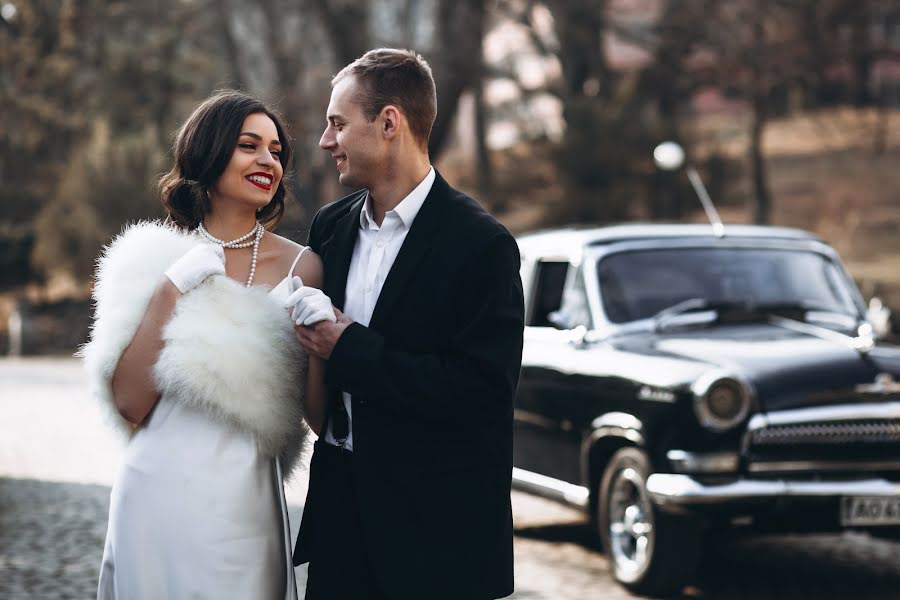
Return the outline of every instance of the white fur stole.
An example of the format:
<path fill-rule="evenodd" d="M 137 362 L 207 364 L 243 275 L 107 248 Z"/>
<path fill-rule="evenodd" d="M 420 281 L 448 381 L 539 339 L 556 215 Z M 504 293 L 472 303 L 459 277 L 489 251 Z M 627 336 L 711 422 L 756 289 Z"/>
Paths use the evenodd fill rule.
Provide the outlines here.
<path fill-rule="evenodd" d="M 309 431 L 303 420 L 302 400 L 305 389 L 307 356 L 297 341 L 287 311 L 263 289 L 249 289 L 225 277 L 214 276 L 178 299 L 171 319 L 162 330 L 164 346 L 153 369 L 154 382 L 162 395 L 208 414 L 211 418 L 255 435 L 261 454 L 281 457 L 285 475 L 295 466 Z M 136 332 L 158 283 L 167 267 L 200 242 L 195 236 L 157 222 L 142 222 L 125 228 L 104 251 L 99 259 L 93 295 L 96 310 L 89 343 L 80 350 L 96 396 L 119 431 L 130 435 L 130 428 L 114 407 L 110 381 L 119 359 Z"/>

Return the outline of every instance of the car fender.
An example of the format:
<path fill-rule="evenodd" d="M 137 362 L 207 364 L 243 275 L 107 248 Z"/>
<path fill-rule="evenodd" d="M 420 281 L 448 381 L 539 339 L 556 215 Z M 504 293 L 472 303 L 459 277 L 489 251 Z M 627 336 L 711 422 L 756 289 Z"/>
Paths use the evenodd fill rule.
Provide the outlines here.
<path fill-rule="evenodd" d="M 629 446 L 645 448 L 644 425 L 638 418 L 633 415 L 622 412 L 608 412 L 594 419 L 591 423 L 590 432 L 583 441 L 581 452 L 582 480 L 588 482 L 592 509 L 594 505 L 597 487 L 602 476 L 602 471 L 612 454 L 622 447 Z"/>

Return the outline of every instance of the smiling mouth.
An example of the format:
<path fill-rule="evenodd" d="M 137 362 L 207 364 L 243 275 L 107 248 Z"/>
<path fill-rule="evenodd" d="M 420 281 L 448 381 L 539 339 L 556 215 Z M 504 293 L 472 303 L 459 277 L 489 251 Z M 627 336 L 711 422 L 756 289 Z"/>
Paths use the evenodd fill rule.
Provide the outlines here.
<path fill-rule="evenodd" d="M 344 156 L 334 156 L 336 157 L 332 157 L 336 160 L 336 166 L 339 167 L 346 161 L 346 157 Z"/>
<path fill-rule="evenodd" d="M 271 190 L 271 186 L 273 179 L 271 176 L 264 174 L 253 174 L 246 177 L 247 180 L 254 185 L 262 189 L 269 191 Z"/>

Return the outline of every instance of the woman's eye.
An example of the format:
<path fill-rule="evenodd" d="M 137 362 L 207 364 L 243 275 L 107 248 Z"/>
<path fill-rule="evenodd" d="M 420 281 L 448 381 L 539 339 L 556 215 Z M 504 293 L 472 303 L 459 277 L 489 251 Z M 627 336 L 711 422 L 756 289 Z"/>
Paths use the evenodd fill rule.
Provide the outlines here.
<path fill-rule="evenodd" d="M 238 144 L 240 145 L 238 146 L 242 148 L 254 150 L 255 149 L 255 145 L 253 144 L 247 143 Z"/>
<path fill-rule="evenodd" d="M 281 153 L 281 151 L 279 150 L 274 150 L 270 151 L 271 155 L 275 157 L 280 157 Z"/>

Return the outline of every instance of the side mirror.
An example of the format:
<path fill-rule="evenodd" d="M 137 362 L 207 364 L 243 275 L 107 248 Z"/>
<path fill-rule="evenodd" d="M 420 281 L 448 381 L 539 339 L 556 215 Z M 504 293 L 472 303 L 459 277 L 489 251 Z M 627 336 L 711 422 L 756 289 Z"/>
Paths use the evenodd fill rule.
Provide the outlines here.
<path fill-rule="evenodd" d="M 875 296 L 870 300 L 866 314 L 866 319 L 871 325 L 876 337 L 883 338 L 891 333 L 891 310 L 883 304 L 882 300 L 879 297 Z"/>

